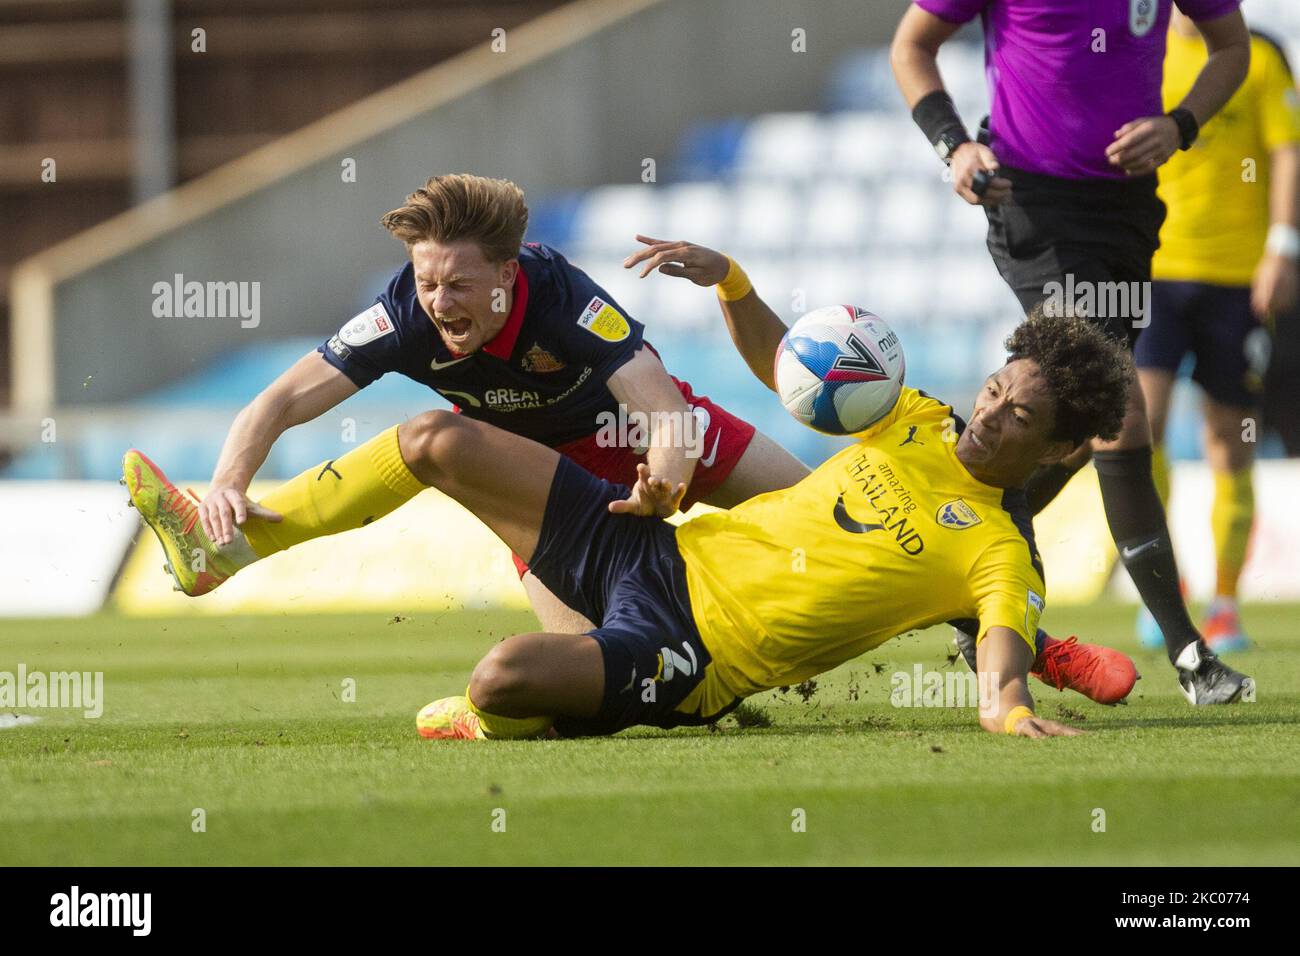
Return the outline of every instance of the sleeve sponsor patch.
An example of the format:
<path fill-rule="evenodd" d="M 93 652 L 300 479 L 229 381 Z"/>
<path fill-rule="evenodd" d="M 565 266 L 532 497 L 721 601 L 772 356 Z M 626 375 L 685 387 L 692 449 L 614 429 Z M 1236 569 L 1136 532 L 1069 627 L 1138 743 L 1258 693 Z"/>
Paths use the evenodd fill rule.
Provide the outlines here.
<path fill-rule="evenodd" d="M 347 346 L 359 347 L 391 333 L 396 330 L 382 303 L 377 303 L 344 324 L 336 337 Z"/>
<path fill-rule="evenodd" d="M 328 349 L 340 359 L 347 359 L 351 354 L 351 349 L 342 343 L 338 334 L 336 334 L 329 339 L 327 345 Z"/>
<path fill-rule="evenodd" d="M 1045 605 L 1044 598 L 1031 589 L 1027 593 L 1026 616 L 1025 620 L 1026 628 L 1026 634 L 1032 639 L 1037 631 L 1039 621 Z"/>
<path fill-rule="evenodd" d="M 608 342 L 621 342 L 629 336 L 631 330 L 628 321 L 612 306 L 599 297 L 593 297 L 579 317 L 577 324 L 599 338 Z"/>

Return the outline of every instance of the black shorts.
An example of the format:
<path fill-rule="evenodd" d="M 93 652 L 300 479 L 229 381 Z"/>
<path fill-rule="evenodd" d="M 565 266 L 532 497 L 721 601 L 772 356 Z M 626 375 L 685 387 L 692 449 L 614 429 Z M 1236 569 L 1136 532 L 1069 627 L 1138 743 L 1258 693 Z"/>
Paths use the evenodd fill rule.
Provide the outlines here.
<path fill-rule="evenodd" d="M 1153 284 L 1151 323 L 1138 340 L 1133 357 L 1138 368 L 1157 368 L 1176 374 L 1188 353 L 1194 357 L 1192 377 L 1210 397 L 1224 404 L 1246 408 L 1258 407 L 1270 353 L 1269 334 L 1252 313 L 1249 286 L 1220 286 L 1203 283 L 1158 281 Z"/>
<path fill-rule="evenodd" d="M 685 565 L 676 543 L 676 527 L 660 519 L 611 514 L 606 507 L 610 501 L 628 497 L 627 487 L 596 477 L 562 455 L 550 491 L 537 548 L 529 563 L 531 571 L 561 601 L 599 625 L 590 634 L 600 645 L 604 661 L 604 689 L 600 711 L 590 719 L 559 718 L 554 727 L 563 736 L 607 735 L 640 723 L 664 728 L 711 723 L 738 705 L 739 699 L 713 714 L 701 715 L 676 709 L 701 682 L 712 659 L 694 622 L 686 582 Z"/>
<path fill-rule="evenodd" d="M 1121 308 L 1095 307 L 1090 314 L 1103 328 L 1132 347 L 1146 321 L 1152 257 L 1159 245 L 1159 233 L 1167 209 L 1156 193 L 1157 180 L 1154 175 L 1119 181 L 1069 180 L 1000 167 L 999 174 L 1012 182 L 1012 200 L 996 207 L 985 207 L 989 225 L 987 245 L 999 272 L 1016 295 L 1026 314 L 1058 289 L 1072 291 L 1074 303 L 1082 303 L 1083 290 L 1091 284 L 1094 304 L 1120 302 L 1112 290 L 1115 283 L 1124 283 L 1126 291 Z"/>

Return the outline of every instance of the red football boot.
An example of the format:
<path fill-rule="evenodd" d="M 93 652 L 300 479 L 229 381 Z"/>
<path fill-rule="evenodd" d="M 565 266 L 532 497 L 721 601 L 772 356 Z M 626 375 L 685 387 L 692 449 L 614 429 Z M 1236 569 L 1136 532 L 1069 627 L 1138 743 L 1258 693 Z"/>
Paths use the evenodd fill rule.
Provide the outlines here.
<path fill-rule="evenodd" d="M 1111 705 L 1121 702 L 1128 696 L 1139 676 L 1131 658 L 1116 650 L 1099 645 L 1079 643 L 1073 636 L 1063 641 L 1044 635 L 1044 645 L 1031 670 L 1033 676 L 1059 690 L 1071 689 L 1100 704 Z"/>

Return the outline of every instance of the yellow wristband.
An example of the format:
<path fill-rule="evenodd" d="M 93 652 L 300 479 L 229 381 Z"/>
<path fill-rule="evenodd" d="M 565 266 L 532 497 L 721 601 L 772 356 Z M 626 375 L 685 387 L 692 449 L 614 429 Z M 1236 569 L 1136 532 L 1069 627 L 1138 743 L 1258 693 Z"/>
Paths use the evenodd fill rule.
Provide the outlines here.
<path fill-rule="evenodd" d="M 735 301 L 745 297 L 752 291 L 752 285 L 748 277 L 738 264 L 728 256 L 729 268 L 726 276 L 717 286 L 717 293 L 720 299 L 727 301 Z"/>
<path fill-rule="evenodd" d="M 1014 708 L 1007 714 L 1004 725 L 1005 733 L 1014 735 L 1016 732 L 1016 725 L 1020 719 L 1027 717 L 1034 718 L 1034 712 L 1025 706 L 1021 705 Z"/>

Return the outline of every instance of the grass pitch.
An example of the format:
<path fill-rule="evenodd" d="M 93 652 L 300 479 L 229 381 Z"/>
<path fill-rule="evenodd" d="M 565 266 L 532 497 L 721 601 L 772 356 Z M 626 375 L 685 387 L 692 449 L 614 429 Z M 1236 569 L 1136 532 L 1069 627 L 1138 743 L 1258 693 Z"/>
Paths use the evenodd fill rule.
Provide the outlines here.
<path fill-rule="evenodd" d="M 1204 864 L 1209 839 L 1216 864 L 1300 864 L 1300 607 L 1250 607 L 1244 618 L 1260 649 L 1229 659 L 1258 680 L 1258 702 L 1196 711 L 1183 701 L 1163 655 L 1134 650 L 1131 607 L 1050 611 L 1052 633 L 1077 633 L 1134 652 L 1144 677 L 1126 707 L 1108 708 L 1034 684 L 1040 712 L 1093 731 L 1084 737 L 1043 741 L 994 737 L 979 730 L 972 710 L 891 707 L 891 673 L 952 666 L 946 628 L 906 637 L 818 679 L 815 687 L 753 697 L 744 730 L 730 717 L 718 731 L 640 729 L 598 740 L 432 744 L 415 736 L 413 714 L 433 698 L 462 692 L 475 661 L 500 637 L 535 627 L 528 615 L 479 613 L 420 614 L 404 619 L 293 616 L 210 620 L 144 620 L 102 616 L 84 620 L 0 621 L 0 671 L 103 670 L 105 709 L 99 720 L 68 710 L 33 711 L 41 721 L 0 731 L 0 861 L 10 864 L 832 864 Z"/>

